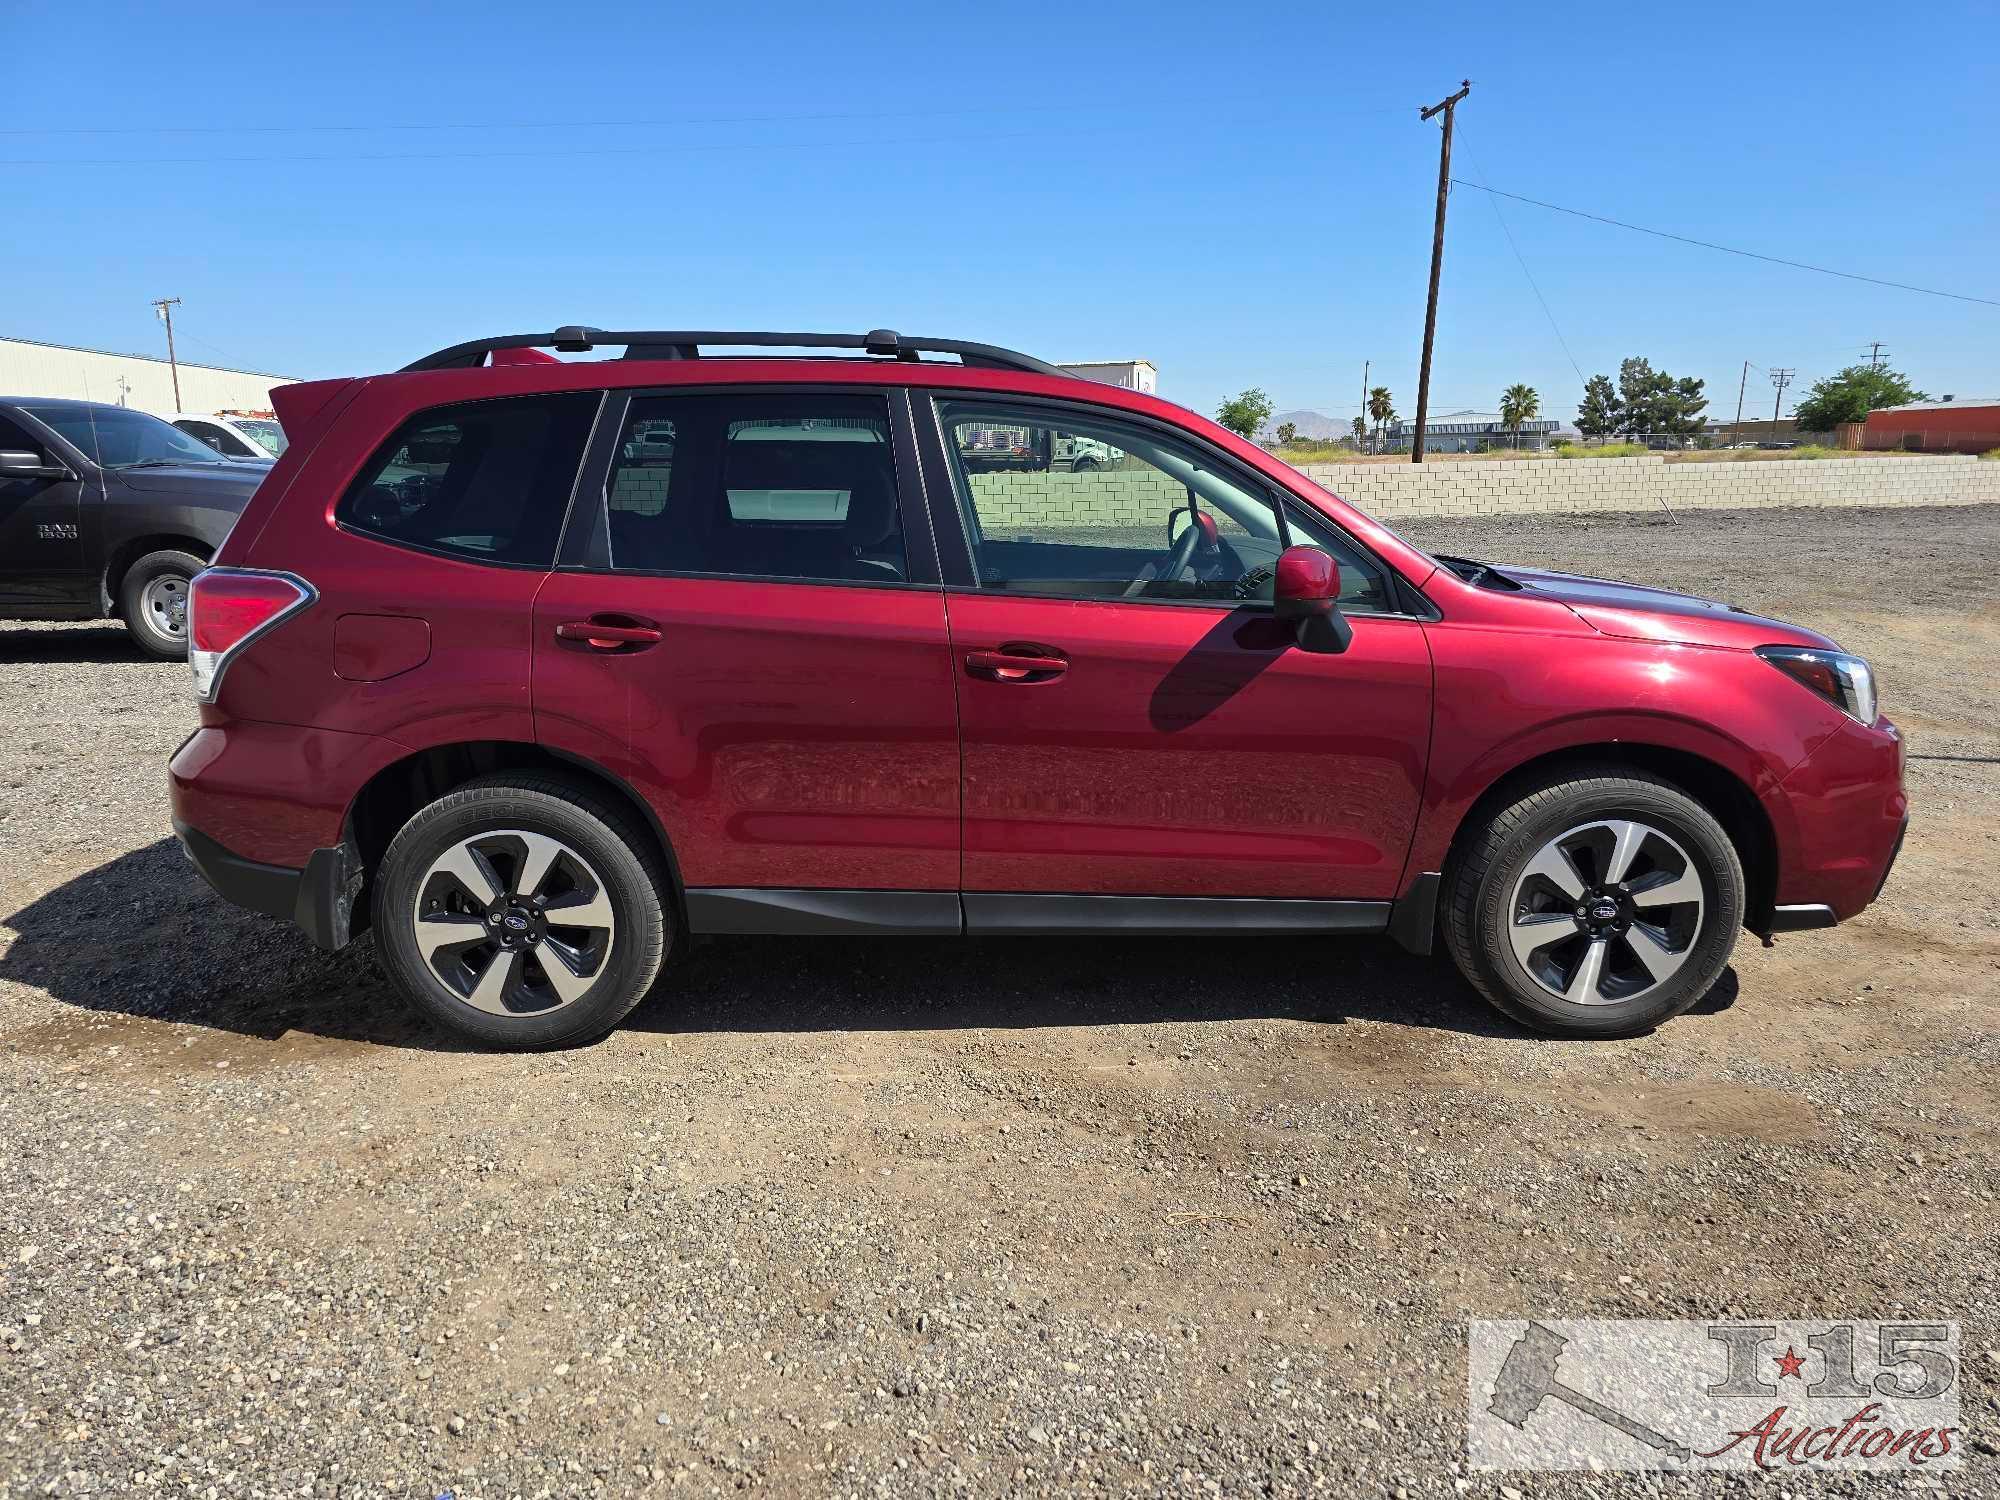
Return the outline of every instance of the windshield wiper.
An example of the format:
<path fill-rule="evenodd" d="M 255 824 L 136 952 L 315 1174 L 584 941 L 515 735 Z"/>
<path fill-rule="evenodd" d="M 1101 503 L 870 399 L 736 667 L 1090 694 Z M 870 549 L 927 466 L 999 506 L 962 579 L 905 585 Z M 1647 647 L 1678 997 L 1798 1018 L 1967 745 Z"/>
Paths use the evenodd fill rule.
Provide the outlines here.
<path fill-rule="evenodd" d="M 226 460 L 205 460 L 193 458 L 147 458 L 126 464 L 114 466 L 123 469 L 198 466 L 218 466 Z"/>
<path fill-rule="evenodd" d="M 1523 586 L 1493 565 L 1466 558 L 1434 553 L 1434 559 L 1472 586 L 1497 591 L 1519 591 Z"/>
<path fill-rule="evenodd" d="M 1435 559 L 1460 577 L 1463 581 L 1476 586 L 1493 571 L 1489 565 L 1462 557 L 1445 554 L 1434 554 Z"/>

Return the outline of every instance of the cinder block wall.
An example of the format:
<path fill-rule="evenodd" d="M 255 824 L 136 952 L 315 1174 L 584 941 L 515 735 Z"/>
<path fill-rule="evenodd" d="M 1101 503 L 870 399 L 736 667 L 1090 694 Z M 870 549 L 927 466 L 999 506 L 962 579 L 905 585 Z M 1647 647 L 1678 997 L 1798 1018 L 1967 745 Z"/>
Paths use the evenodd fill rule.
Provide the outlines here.
<path fill-rule="evenodd" d="M 1970 456 L 1943 456 L 1693 463 L 1669 463 L 1657 456 L 1595 460 L 1431 460 L 1422 465 L 1391 463 L 1311 465 L 1302 472 L 1348 501 L 1381 518 L 1642 510 L 1720 508 L 1940 505 L 2000 502 L 2000 464 Z M 982 519 L 989 530 L 1013 524 L 1100 526 L 1156 525 L 1185 498 L 1181 486 L 1159 471 L 1139 465 L 1079 473 L 1064 470 L 976 475 Z"/>
<path fill-rule="evenodd" d="M 1128 460 L 1129 466 L 1091 470 L 1080 473 L 1063 470 L 983 473 L 971 477 L 983 530 L 990 534 L 1009 525 L 1159 526 L 1173 507 L 1186 504 L 1185 488 L 1160 470 Z"/>
<path fill-rule="evenodd" d="M 1303 471 L 1319 484 L 1380 518 L 1646 510 L 1665 505 L 1675 510 L 1717 508 L 1950 505 L 2000 501 L 2000 463 L 1964 456 L 1908 457 L 1692 463 L 1669 463 L 1656 455 L 1617 459 L 1433 461 L 1422 464 L 1314 464 Z"/>

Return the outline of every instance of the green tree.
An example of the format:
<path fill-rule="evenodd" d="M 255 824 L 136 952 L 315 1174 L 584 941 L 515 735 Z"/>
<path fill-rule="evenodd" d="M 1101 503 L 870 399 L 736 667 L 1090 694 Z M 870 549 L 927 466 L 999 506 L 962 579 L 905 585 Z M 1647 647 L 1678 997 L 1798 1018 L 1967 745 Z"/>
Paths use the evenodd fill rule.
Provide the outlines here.
<path fill-rule="evenodd" d="M 1274 410 L 1274 404 L 1260 388 L 1250 388 L 1222 404 L 1217 410 L 1216 419 L 1222 426 L 1247 439 L 1253 439 Z"/>
<path fill-rule="evenodd" d="M 1367 423 L 1365 417 L 1357 416 L 1351 422 L 1352 439 L 1357 453 L 1364 446 L 1367 429 Z"/>
<path fill-rule="evenodd" d="M 1619 426 L 1625 434 L 1642 439 L 1653 435 L 1688 436 L 1700 430 L 1706 405 L 1705 381 L 1692 377 L 1675 378 L 1663 370 L 1655 370 L 1647 359 L 1635 356 L 1621 362 L 1618 389 L 1622 410 Z"/>
<path fill-rule="evenodd" d="M 1290 422 L 1280 423 L 1276 430 L 1276 438 L 1281 445 L 1289 446 L 1296 440 L 1297 432 L 1296 425 Z"/>
<path fill-rule="evenodd" d="M 1520 446 L 1520 427 L 1526 421 L 1535 419 L 1539 413 L 1539 396 L 1535 390 L 1523 383 L 1515 383 L 1502 393 L 1499 411 L 1502 425 L 1513 429 L 1515 449 Z"/>
<path fill-rule="evenodd" d="M 1602 438 L 1615 432 L 1619 426 L 1623 404 L 1608 376 L 1598 374 L 1589 378 L 1584 389 L 1584 398 L 1578 407 L 1577 418 L 1578 429 L 1585 437 Z"/>
<path fill-rule="evenodd" d="M 1891 369 L 1869 365 L 1853 365 L 1815 383 L 1794 408 L 1799 431 L 1826 432 L 1843 423 L 1863 422 L 1869 411 L 1931 399 L 1926 394 L 1913 388 L 1905 376 Z"/>
<path fill-rule="evenodd" d="M 1376 446 L 1379 451 L 1385 426 L 1396 419 L 1391 392 L 1384 386 L 1376 386 L 1369 391 L 1367 405 L 1367 415 L 1375 423 L 1376 437 Z"/>
<path fill-rule="evenodd" d="M 1622 414 L 1621 431 L 1628 435 L 1642 437 L 1652 432 L 1656 416 L 1658 376 L 1647 359 L 1640 357 L 1630 357 L 1621 362 L 1618 386 Z"/>
<path fill-rule="evenodd" d="M 1707 402 L 1704 392 L 1705 380 L 1693 377 L 1680 377 L 1661 396 L 1661 422 L 1665 431 L 1681 437 L 1693 436 L 1701 431 Z"/>

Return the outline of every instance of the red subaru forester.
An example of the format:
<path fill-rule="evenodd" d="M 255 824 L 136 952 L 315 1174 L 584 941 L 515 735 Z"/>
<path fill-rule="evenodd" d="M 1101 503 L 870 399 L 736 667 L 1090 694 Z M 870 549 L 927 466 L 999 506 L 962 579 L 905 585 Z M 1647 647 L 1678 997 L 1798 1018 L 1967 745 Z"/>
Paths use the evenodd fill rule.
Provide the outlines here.
<path fill-rule="evenodd" d="M 1820 635 L 1699 598 L 1424 553 L 1249 443 L 1182 409 L 986 345 L 905 337 L 569 329 L 459 344 L 388 376 L 282 386 L 273 393 L 291 444 L 191 593 L 191 653 L 202 725 L 171 759 L 175 828 L 217 891 L 336 948 L 372 926 L 383 962 L 412 1003 L 446 1027 L 498 1047 L 546 1047 L 602 1034 L 645 997 L 676 947 L 695 934 L 1384 934 L 1421 953 L 1441 937 L 1475 988 L 1526 1024 L 1578 1037 L 1631 1034 L 1681 1012 L 1717 981 L 1738 934 L 1827 926 L 1862 911 L 1885 881 L 1907 820 L 1899 732 L 1878 713 L 1869 666 Z"/>

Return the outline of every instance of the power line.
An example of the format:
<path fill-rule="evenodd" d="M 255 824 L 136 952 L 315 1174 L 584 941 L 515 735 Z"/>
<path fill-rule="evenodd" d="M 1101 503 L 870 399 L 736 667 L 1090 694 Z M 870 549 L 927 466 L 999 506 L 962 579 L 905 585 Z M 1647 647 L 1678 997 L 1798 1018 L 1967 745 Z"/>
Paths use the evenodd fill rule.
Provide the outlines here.
<path fill-rule="evenodd" d="M 1499 208 L 1497 198 L 1489 193 L 1488 201 L 1523 274 L 1541 307 L 1555 337 L 1577 377 L 1580 386 L 1585 385 L 1587 381 L 1566 342 L 1547 302 L 1521 253 L 1508 225 Z"/>
<path fill-rule="evenodd" d="M 951 109 L 699 116 L 617 120 L 343 123 L 304 125 L 262 125 L 107 127 L 24 127 L 0 129 L 0 136 L 115 136 L 126 135 L 347 134 L 391 132 L 666 128 L 689 126 L 950 117 L 1003 113 L 1008 105 Z"/>
<path fill-rule="evenodd" d="M 1681 243 L 1821 274 L 1949 299 L 2000 307 L 2000 300 L 1922 287 L 1758 253 L 1630 223 L 1605 216 L 1550 203 L 1463 179 L 1453 179 L 1454 183 L 1545 209 Z"/>
<path fill-rule="evenodd" d="M 1040 136 L 1038 131 L 1009 132 L 836 141 L 711 142 L 687 144 L 476 152 L 419 152 L 246 155 L 239 154 L 177 157 L 0 159 L 0 166 L 176 166 L 324 163 L 368 163 L 646 156 L 667 157 L 686 154 L 770 150 L 837 149 L 1017 140 Z"/>

